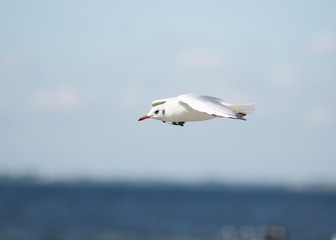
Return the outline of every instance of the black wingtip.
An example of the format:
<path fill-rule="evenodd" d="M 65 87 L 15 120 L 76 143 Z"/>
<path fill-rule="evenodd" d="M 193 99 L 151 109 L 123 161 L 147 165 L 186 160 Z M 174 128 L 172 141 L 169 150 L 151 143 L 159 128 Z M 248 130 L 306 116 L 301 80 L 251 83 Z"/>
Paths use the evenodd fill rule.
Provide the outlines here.
<path fill-rule="evenodd" d="M 247 115 L 243 113 L 237 113 L 236 115 L 238 119 L 246 121 L 248 119 L 243 118 Z"/>

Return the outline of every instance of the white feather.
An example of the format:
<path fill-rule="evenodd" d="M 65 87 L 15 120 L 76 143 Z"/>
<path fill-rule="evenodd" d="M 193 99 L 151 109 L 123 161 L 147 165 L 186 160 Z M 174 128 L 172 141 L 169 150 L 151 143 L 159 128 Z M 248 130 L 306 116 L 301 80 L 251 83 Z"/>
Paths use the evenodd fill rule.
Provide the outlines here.
<path fill-rule="evenodd" d="M 193 109 L 197 111 L 201 112 L 214 116 L 221 117 L 234 118 L 238 118 L 235 111 L 224 105 L 222 103 L 220 99 L 208 96 L 202 96 L 195 94 L 184 94 L 179 96 L 178 95 L 178 99 L 182 104 L 186 104 Z"/>
<path fill-rule="evenodd" d="M 255 104 L 232 104 L 224 103 L 224 105 L 225 105 L 231 109 L 236 112 L 245 114 L 249 114 L 253 115 L 255 110 Z"/>

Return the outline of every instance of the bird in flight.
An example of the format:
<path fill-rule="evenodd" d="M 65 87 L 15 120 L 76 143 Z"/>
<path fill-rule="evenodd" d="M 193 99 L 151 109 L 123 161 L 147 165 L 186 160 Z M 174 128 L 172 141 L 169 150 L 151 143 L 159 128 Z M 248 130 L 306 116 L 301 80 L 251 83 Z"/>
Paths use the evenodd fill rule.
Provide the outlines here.
<path fill-rule="evenodd" d="M 187 122 L 192 121 L 199 121 L 208 120 L 219 117 L 220 118 L 226 118 L 246 120 L 244 117 L 248 114 L 253 114 L 255 110 L 255 104 L 229 104 L 218 98 L 209 96 L 204 96 L 196 94 L 183 94 L 176 97 L 157 100 L 152 102 L 152 107 L 148 114 L 140 118 L 139 121 L 150 118 L 159 120 L 165 123 L 169 123 L 182 126 Z"/>

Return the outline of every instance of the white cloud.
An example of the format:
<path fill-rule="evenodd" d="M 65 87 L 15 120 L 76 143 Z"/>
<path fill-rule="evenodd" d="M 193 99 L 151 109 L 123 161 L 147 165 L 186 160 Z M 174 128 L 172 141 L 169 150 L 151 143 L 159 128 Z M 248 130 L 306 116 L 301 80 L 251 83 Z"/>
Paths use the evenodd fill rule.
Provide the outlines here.
<path fill-rule="evenodd" d="M 41 89 L 34 93 L 31 97 L 30 101 L 28 101 L 29 107 L 33 109 L 42 110 L 70 110 L 78 108 L 82 106 L 84 102 L 83 96 L 76 90 L 72 88 L 68 87 L 62 87 L 58 88 Z"/>
<path fill-rule="evenodd" d="M 275 87 L 282 88 L 290 88 L 296 86 L 300 81 L 300 75 L 299 70 L 292 66 L 288 64 L 284 64 L 276 66 L 271 70 L 271 79 L 272 83 Z"/>
<path fill-rule="evenodd" d="M 324 57 L 331 56 L 336 54 L 336 36 L 332 34 L 328 33 L 322 33 L 314 36 L 309 39 L 306 45 L 306 50 L 309 55 L 316 57 Z"/>
<path fill-rule="evenodd" d="M 142 92 L 138 89 L 137 89 L 130 87 L 124 87 L 126 88 L 119 89 L 118 93 L 115 94 L 116 98 L 112 99 L 115 101 L 115 104 L 119 104 L 118 105 L 128 109 L 130 109 L 141 106 L 145 103 L 144 100 L 144 98 Z M 149 104 L 151 103 L 147 103 L 147 105 Z"/>
<path fill-rule="evenodd" d="M 207 47 L 191 47 L 181 52 L 177 59 L 177 63 L 180 68 L 185 71 L 196 72 L 203 72 L 216 71 L 221 70 L 226 67 L 227 63 L 221 54 Z"/>
<path fill-rule="evenodd" d="M 21 58 L 17 56 L 13 55 L 12 55 L 0 58 L 0 76 L 2 80 L 3 81 L 7 81 L 12 84 L 16 86 L 21 86 L 25 82 L 26 74 L 26 68 L 25 64 Z"/>
<path fill-rule="evenodd" d="M 311 106 L 307 114 L 307 119 L 308 123 L 310 126 L 319 127 L 330 124 L 333 120 L 335 116 L 335 114 L 334 107 L 328 106 L 324 104 L 318 104 Z"/>
<path fill-rule="evenodd" d="M 167 70 L 164 68 L 154 64 L 142 64 L 137 66 L 130 69 L 129 68 L 128 74 L 127 76 L 129 80 L 136 83 L 141 82 L 141 84 L 146 83 L 152 83 L 157 81 L 161 79 L 167 75 Z"/>

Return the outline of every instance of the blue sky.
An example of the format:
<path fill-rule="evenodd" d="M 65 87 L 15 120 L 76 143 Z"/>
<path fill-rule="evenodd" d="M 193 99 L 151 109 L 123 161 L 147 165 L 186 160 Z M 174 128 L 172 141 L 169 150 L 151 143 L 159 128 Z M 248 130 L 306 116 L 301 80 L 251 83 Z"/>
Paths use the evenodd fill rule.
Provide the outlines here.
<path fill-rule="evenodd" d="M 0 174 L 17 176 L 33 174 L 47 180 L 77 178 L 175 181 L 190 182 L 215 181 L 246 183 L 274 183 L 297 184 L 336 183 L 335 145 L 336 91 L 336 3 L 332 1 L 86 1 L 0 1 L 0 167 Z M 178 127 L 151 120 L 138 123 L 137 119 L 147 113 L 153 100 L 175 96 L 183 93 L 196 93 L 215 96 L 232 103 L 256 103 L 256 113 L 245 122 L 223 119 L 192 123 Z"/>

